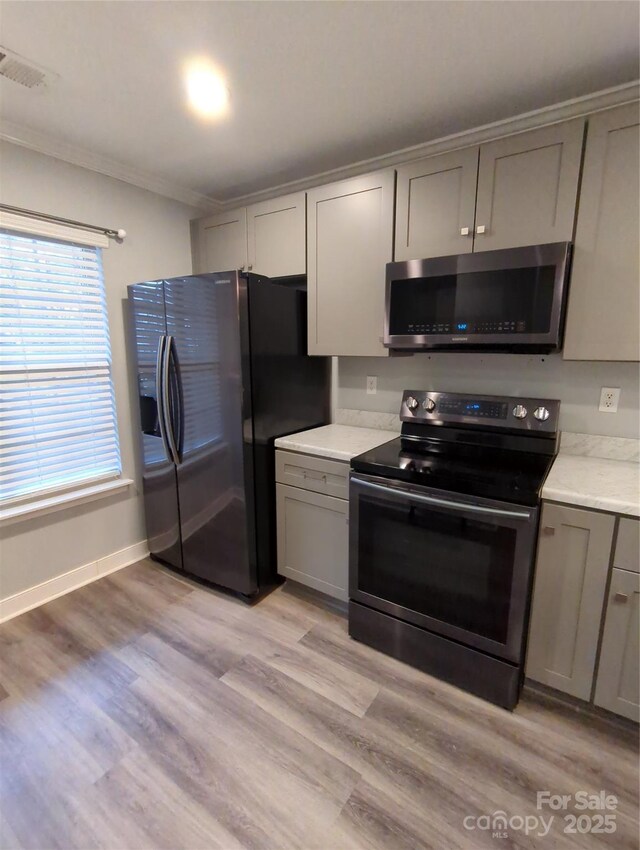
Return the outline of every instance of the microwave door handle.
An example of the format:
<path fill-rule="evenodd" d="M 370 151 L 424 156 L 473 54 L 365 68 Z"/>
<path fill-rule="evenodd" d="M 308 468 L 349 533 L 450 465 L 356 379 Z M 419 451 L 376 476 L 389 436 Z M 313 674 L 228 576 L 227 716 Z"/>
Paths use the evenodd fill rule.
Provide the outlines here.
<path fill-rule="evenodd" d="M 434 506 L 449 507 L 454 509 L 483 515 L 525 520 L 529 521 L 532 516 L 530 512 L 514 511 L 467 503 L 463 503 L 434 496 L 423 495 L 372 482 L 357 480 L 358 486 L 388 494 L 398 495 L 412 502 L 418 502 Z"/>

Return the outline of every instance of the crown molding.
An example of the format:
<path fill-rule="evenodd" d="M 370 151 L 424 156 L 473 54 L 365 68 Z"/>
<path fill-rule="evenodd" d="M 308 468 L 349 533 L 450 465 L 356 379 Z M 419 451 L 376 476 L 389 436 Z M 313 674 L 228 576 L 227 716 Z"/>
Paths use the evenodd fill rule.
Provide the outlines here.
<path fill-rule="evenodd" d="M 152 173 L 131 167 L 102 155 L 71 144 L 14 122 L 3 120 L 0 129 L 0 139 L 8 142 L 66 162 L 116 179 L 210 213 L 216 212 L 222 209 L 222 204 L 210 197 L 174 183 Z"/>
<path fill-rule="evenodd" d="M 429 156 L 481 143 L 570 119 L 580 117 L 640 99 L 640 80 L 593 93 L 406 148 L 254 192 L 222 201 L 181 186 L 152 173 L 140 170 L 13 122 L 3 121 L 0 130 L 0 139 L 105 175 L 197 208 L 204 213 L 212 214 L 307 189 Z"/>
<path fill-rule="evenodd" d="M 640 99 L 640 81 L 635 81 L 603 90 L 447 136 L 341 167 L 289 182 L 256 192 L 235 197 L 224 202 L 222 209 L 227 210 L 263 201 L 293 192 L 306 190 L 328 183 L 356 176 L 436 154 L 478 144 L 544 126 L 580 117 Z"/>

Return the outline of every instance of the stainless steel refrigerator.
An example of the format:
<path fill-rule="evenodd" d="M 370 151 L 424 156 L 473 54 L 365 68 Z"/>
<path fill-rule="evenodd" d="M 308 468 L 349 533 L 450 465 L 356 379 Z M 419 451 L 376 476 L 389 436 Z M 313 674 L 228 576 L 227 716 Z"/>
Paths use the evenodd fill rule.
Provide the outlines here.
<path fill-rule="evenodd" d="M 306 355 L 306 293 L 302 288 L 235 271 L 205 275 L 143 282 L 127 288 L 139 396 L 145 509 L 149 546 L 152 557 L 176 569 L 252 598 L 276 583 L 274 438 L 328 422 L 329 361 Z"/>

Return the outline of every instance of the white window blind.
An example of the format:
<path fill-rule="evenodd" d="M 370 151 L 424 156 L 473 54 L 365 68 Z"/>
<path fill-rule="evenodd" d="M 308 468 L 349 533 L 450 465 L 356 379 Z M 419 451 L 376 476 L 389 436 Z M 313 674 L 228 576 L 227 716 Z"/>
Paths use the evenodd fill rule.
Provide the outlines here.
<path fill-rule="evenodd" d="M 120 475 L 121 468 L 116 423 L 108 326 L 100 248 L 56 241 L 0 230 L 0 498 L 4 503 Z"/>

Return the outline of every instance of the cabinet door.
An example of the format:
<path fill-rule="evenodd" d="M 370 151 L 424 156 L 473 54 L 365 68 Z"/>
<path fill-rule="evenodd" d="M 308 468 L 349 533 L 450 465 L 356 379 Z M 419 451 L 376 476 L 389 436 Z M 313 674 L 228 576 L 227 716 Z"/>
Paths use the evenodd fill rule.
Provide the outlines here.
<path fill-rule="evenodd" d="M 423 159 L 397 168 L 395 257 L 396 261 L 470 253 L 473 249 L 473 240 L 479 147 L 473 147 Z"/>
<path fill-rule="evenodd" d="M 563 355 L 565 359 L 638 361 L 640 346 L 638 316 L 640 309 L 640 203 L 638 191 L 640 176 L 640 105 L 633 104 L 599 113 L 589 119 L 586 148 L 568 303 L 566 336 Z"/>
<path fill-rule="evenodd" d="M 381 341 L 384 328 L 385 267 L 392 259 L 394 193 L 394 171 L 390 169 L 315 189 L 307 193 L 308 215 L 308 354 L 327 355 L 381 356 L 388 354 Z"/>
<path fill-rule="evenodd" d="M 474 251 L 500 249 L 572 240 L 573 233 L 584 130 L 584 121 L 580 119 L 508 137 L 481 146 L 476 211 Z"/>
<path fill-rule="evenodd" d="M 247 243 L 246 208 L 240 209 L 214 215 L 201 220 L 197 223 L 197 250 L 194 252 L 198 260 L 198 267 L 195 271 L 200 274 L 241 269 L 245 269 L 247 264 Z"/>
<path fill-rule="evenodd" d="M 306 274 L 306 194 L 301 192 L 255 204 L 247 208 L 248 260 L 250 270 L 269 277 L 276 277 Z"/>
<path fill-rule="evenodd" d="M 590 699 L 615 519 L 613 516 L 546 503 L 543 508 L 534 585 L 526 669 L 526 675 L 530 678 L 584 700 Z"/>
<path fill-rule="evenodd" d="M 619 523 L 613 565 L 616 568 L 633 572 L 640 573 L 640 520 L 628 517 L 621 517 Z"/>
<path fill-rule="evenodd" d="M 609 593 L 595 695 L 595 704 L 636 721 L 640 721 L 640 693 L 639 672 L 640 664 L 639 645 L 640 623 L 640 574 L 613 568 Z"/>
<path fill-rule="evenodd" d="M 348 501 L 285 485 L 278 484 L 276 488 L 277 493 L 278 573 L 343 601 L 348 601 Z"/>

